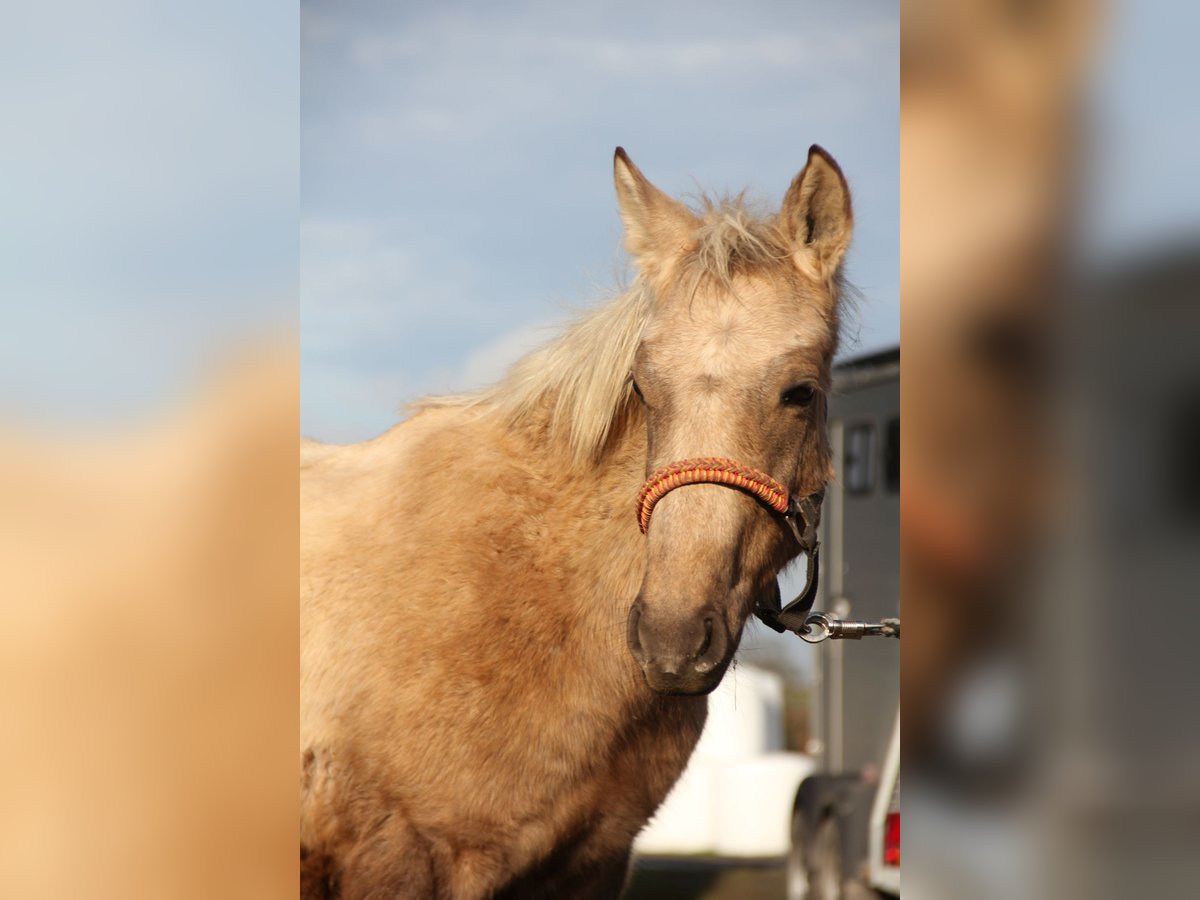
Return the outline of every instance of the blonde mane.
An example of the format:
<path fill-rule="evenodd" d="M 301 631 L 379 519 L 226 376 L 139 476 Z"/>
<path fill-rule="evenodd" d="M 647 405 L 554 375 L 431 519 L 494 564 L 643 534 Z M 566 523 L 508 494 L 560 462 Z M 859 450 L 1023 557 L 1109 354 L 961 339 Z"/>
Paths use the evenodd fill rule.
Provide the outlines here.
<path fill-rule="evenodd" d="M 638 275 L 631 287 L 603 304 L 582 314 L 559 336 L 520 359 L 497 385 L 473 393 L 427 398 L 416 405 L 420 408 L 453 406 L 476 407 L 501 417 L 507 425 L 517 427 L 548 416 L 550 430 L 564 439 L 576 463 L 599 460 L 618 422 L 633 401 L 630 374 L 636 353 L 656 305 L 655 291 Z M 680 273 L 690 294 L 707 280 L 731 289 L 735 274 L 783 272 L 792 251 L 774 216 L 757 214 L 741 195 L 715 201 L 701 195 L 693 246 L 683 260 Z"/>

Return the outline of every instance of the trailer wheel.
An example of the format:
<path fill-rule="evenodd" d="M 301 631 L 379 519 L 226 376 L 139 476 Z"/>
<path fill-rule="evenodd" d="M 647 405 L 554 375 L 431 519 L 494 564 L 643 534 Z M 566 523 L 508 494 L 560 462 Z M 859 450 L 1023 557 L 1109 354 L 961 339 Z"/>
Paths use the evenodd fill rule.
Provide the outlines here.
<path fill-rule="evenodd" d="M 834 814 L 826 814 L 811 834 L 805 825 L 801 814 L 797 813 L 793 820 L 792 833 L 792 844 L 787 863 L 787 900 L 844 900 L 842 870 L 842 859 L 840 827 Z"/>
<path fill-rule="evenodd" d="M 805 826 L 803 813 L 798 810 L 793 814 L 790 849 L 787 859 L 787 900 L 809 900 L 808 885 L 808 876 L 806 862 L 806 848 L 807 830 Z"/>
<path fill-rule="evenodd" d="M 810 850 L 807 855 L 808 869 L 809 894 L 806 900 L 842 900 L 842 860 L 840 828 L 836 817 L 830 814 L 825 816 L 819 824 L 814 834 Z"/>

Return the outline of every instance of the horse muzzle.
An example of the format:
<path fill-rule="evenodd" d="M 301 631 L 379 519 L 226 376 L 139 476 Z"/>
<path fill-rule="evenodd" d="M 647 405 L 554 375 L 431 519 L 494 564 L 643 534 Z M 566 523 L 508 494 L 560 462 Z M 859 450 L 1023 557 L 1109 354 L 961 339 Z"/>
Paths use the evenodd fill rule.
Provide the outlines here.
<path fill-rule="evenodd" d="M 654 615 L 639 599 L 631 609 L 628 620 L 627 642 L 631 653 L 642 669 L 647 685 L 657 693 L 680 695 L 708 694 L 719 684 L 731 658 L 733 645 L 723 617 L 713 608 L 707 607 L 684 617 Z"/>

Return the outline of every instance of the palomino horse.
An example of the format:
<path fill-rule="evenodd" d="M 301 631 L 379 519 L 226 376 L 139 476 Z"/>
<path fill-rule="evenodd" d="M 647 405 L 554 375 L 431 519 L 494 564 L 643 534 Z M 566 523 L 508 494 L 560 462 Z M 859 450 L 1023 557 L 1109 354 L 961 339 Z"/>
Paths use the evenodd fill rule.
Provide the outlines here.
<path fill-rule="evenodd" d="M 841 267 L 853 228 L 848 189 L 836 162 L 815 146 L 775 215 L 756 216 L 738 198 L 692 210 L 662 193 L 617 149 L 614 180 L 628 248 L 639 272 L 632 287 L 517 364 L 501 384 L 479 394 L 428 401 L 415 417 L 370 442 L 344 448 L 307 443 L 302 460 L 302 592 L 301 860 L 304 897 L 356 898 L 616 897 L 625 881 L 632 842 L 679 777 L 706 721 L 706 694 L 719 683 L 752 610 L 800 546 L 780 515 L 748 492 L 706 482 L 655 495 L 657 506 L 644 535 L 634 505 L 648 474 L 684 458 L 725 457 L 798 497 L 820 490 L 830 473 L 824 398 L 837 339 Z"/>

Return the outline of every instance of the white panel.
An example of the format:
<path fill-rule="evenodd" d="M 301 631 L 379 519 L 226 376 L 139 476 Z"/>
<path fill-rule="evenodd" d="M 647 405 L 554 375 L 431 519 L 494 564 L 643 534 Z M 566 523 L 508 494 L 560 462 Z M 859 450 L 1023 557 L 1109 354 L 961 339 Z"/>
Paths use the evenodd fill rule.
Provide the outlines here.
<path fill-rule="evenodd" d="M 790 828 L 795 795 L 800 783 L 815 769 L 811 757 L 799 754 L 780 752 L 767 755 L 721 769 L 716 782 L 716 804 L 717 820 L 715 850 L 722 856 L 745 857 L 782 856 L 788 852 L 790 841 Z"/>

